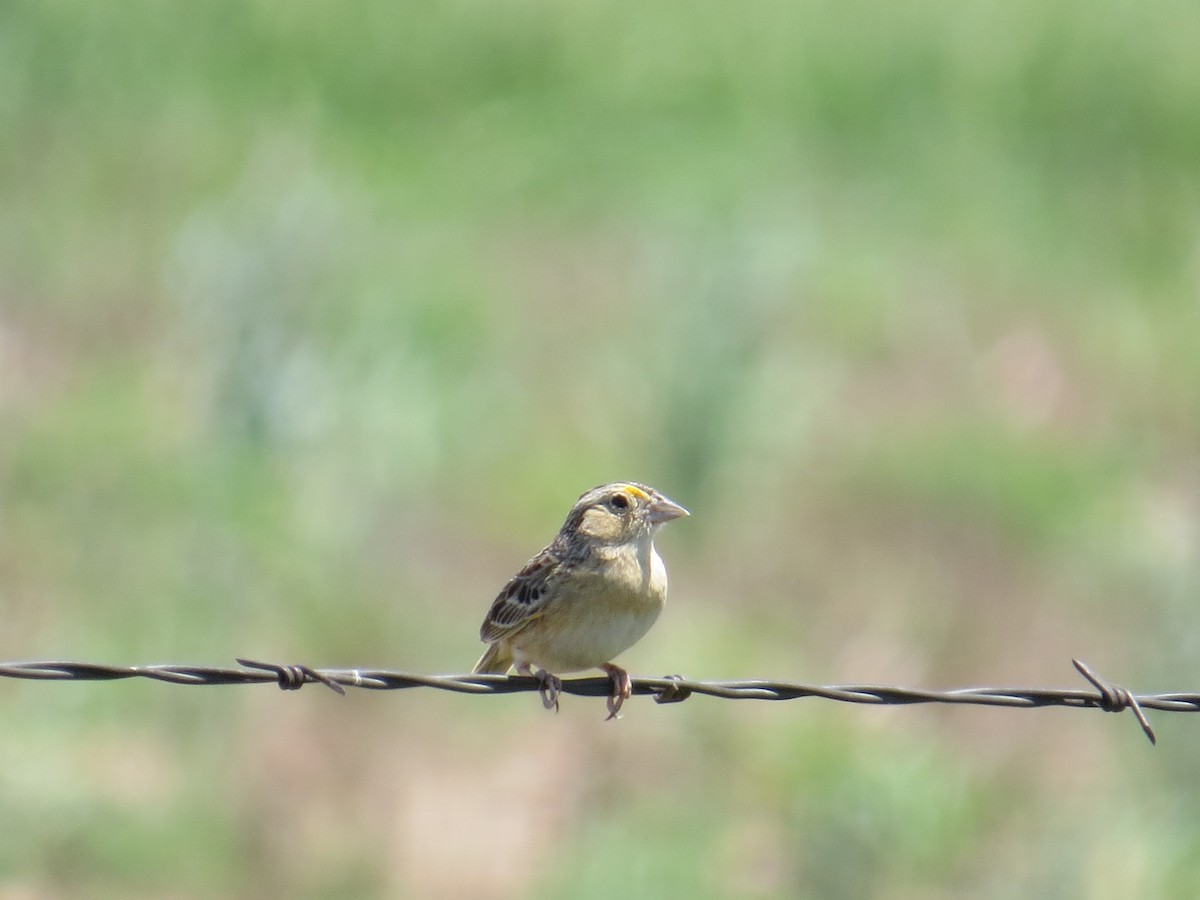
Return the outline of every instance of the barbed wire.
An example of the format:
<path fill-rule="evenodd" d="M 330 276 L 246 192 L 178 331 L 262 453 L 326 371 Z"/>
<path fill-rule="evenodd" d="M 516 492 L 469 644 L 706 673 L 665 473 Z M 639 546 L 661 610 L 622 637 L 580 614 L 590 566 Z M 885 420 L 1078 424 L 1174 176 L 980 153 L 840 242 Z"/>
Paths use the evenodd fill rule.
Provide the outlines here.
<path fill-rule="evenodd" d="M 1058 707 L 1099 709 L 1110 713 L 1131 710 L 1149 741 L 1156 744 L 1156 735 L 1146 716 L 1147 708 L 1167 712 L 1200 712 L 1200 693 L 1187 692 L 1136 694 L 1105 679 L 1080 660 L 1074 658 L 1073 665 L 1095 690 L 985 687 L 944 690 L 926 690 L 874 685 L 816 685 L 767 680 L 697 682 L 680 676 L 631 678 L 632 694 L 652 696 L 658 704 L 680 702 L 695 694 L 723 699 L 776 701 L 812 698 L 871 705 L 956 704 L 1026 708 Z M 261 662 L 238 658 L 239 668 L 168 664 L 121 666 L 69 661 L 0 662 L 0 677 L 35 680 L 99 681 L 144 678 L 182 685 L 223 685 L 274 683 L 284 690 L 295 690 L 308 683 L 320 683 L 343 695 L 346 687 L 379 690 L 430 688 L 474 695 L 494 695 L 540 691 L 545 686 L 536 677 L 496 675 L 432 675 L 388 670 L 322 668 Z M 613 682 L 607 677 L 586 677 L 561 681 L 561 692 L 579 696 L 609 696 Z"/>

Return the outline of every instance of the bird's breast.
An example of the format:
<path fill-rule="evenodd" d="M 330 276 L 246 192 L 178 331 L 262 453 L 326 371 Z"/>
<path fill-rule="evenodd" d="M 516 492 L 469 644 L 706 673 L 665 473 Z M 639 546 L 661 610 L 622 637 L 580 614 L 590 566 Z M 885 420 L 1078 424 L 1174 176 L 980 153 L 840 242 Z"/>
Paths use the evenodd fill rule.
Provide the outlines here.
<path fill-rule="evenodd" d="M 562 584 L 558 595 L 545 611 L 510 640 L 516 655 L 552 672 L 573 672 L 595 667 L 608 662 L 638 641 L 656 621 L 665 603 L 667 580 L 665 565 L 651 546 L 646 553 L 628 554 L 608 560 L 589 571 L 576 571 L 568 582 Z"/>

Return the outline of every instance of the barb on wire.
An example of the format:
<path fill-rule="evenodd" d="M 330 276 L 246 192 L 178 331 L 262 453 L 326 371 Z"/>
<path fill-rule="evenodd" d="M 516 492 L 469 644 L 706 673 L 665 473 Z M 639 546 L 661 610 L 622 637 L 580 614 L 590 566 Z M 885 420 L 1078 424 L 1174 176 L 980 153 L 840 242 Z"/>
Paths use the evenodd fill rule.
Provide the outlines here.
<path fill-rule="evenodd" d="M 878 705 L 901 705 L 935 703 L 1033 708 L 1046 707 L 1092 708 L 1114 713 L 1130 709 L 1152 745 L 1157 739 L 1144 710 L 1171 712 L 1200 712 L 1200 693 L 1135 694 L 1106 680 L 1080 660 L 1071 661 L 1094 690 L 1070 689 L 972 688 L 937 691 L 873 685 L 813 685 L 767 680 L 703 682 L 677 676 L 632 679 L 632 693 L 651 696 L 659 703 L 678 703 L 696 694 L 725 699 L 788 700 L 812 697 L 842 702 Z M 388 690 L 424 687 L 469 694 L 505 694 L 540 690 L 536 677 L 496 675 L 429 675 L 388 670 L 316 668 L 304 665 L 283 665 L 238 658 L 239 668 L 180 665 L 113 666 L 71 661 L 0 662 L 0 677 L 37 680 L 108 680 L 146 678 L 174 684 L 215 685 L 274 683 L 284 690 L 296 690 L 308 683 L 321 683 L 342 695 L 347 687 Z M 561 692 L 581 696 L 608 696 L 613 682 L 606 676 L 563 680 Z"/>

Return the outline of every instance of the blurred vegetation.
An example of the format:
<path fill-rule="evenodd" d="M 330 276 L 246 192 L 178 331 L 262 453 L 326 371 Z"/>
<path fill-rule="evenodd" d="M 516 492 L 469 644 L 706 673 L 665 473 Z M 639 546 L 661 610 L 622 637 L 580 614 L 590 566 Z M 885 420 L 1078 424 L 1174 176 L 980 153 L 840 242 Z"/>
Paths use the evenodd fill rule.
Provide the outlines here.
<path fill-rule="evenodd" d="M 672 602 L 658 629 L 622 659 L 635 673 L 923 684 L 1075 684 L 1071 655 L 1140 690 L 1194 690 L 1200 676 L 1200 13 L 1193 4 L 705 4 L 276 2 L 175 5 L 7 2 L 0 10 L 0 657 L 227 663 L 235 656 L 460 672 L 476 658 L 476 627 L 496 589 L 550 537 L 578 492 L 616 477 L 649 481 L 694 511 L 659 540 L 672 573 Z M 0 897 L 912 897 L 1192 898 L 1200 888 L 1200 733 L 1191 717 L 1156 715 L 1161 745 L 1151 752 L 1133 721 L 1077 712 L 857 708 L 811 702 L 763 706 L 696 699 L 674 708 L 633 701 L 620 725 L 604 724 L 601 705 L 570 698 L 556 717 L 531 700 L 169 687 L 0 683 Z"/>

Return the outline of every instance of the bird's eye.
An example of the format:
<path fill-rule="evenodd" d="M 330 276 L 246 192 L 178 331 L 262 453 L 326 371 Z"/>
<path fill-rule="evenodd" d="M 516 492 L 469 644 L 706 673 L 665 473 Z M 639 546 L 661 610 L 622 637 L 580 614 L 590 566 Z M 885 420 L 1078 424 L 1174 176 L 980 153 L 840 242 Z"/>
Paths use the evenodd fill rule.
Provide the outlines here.
<path fill-rule="evenodd" d="M 610 505 L 614 510 L 623 511 L 629 509 L 630 503 L 628 496 L 624 494 L 618 493 L 613 496 L 610 500 Z"/>

